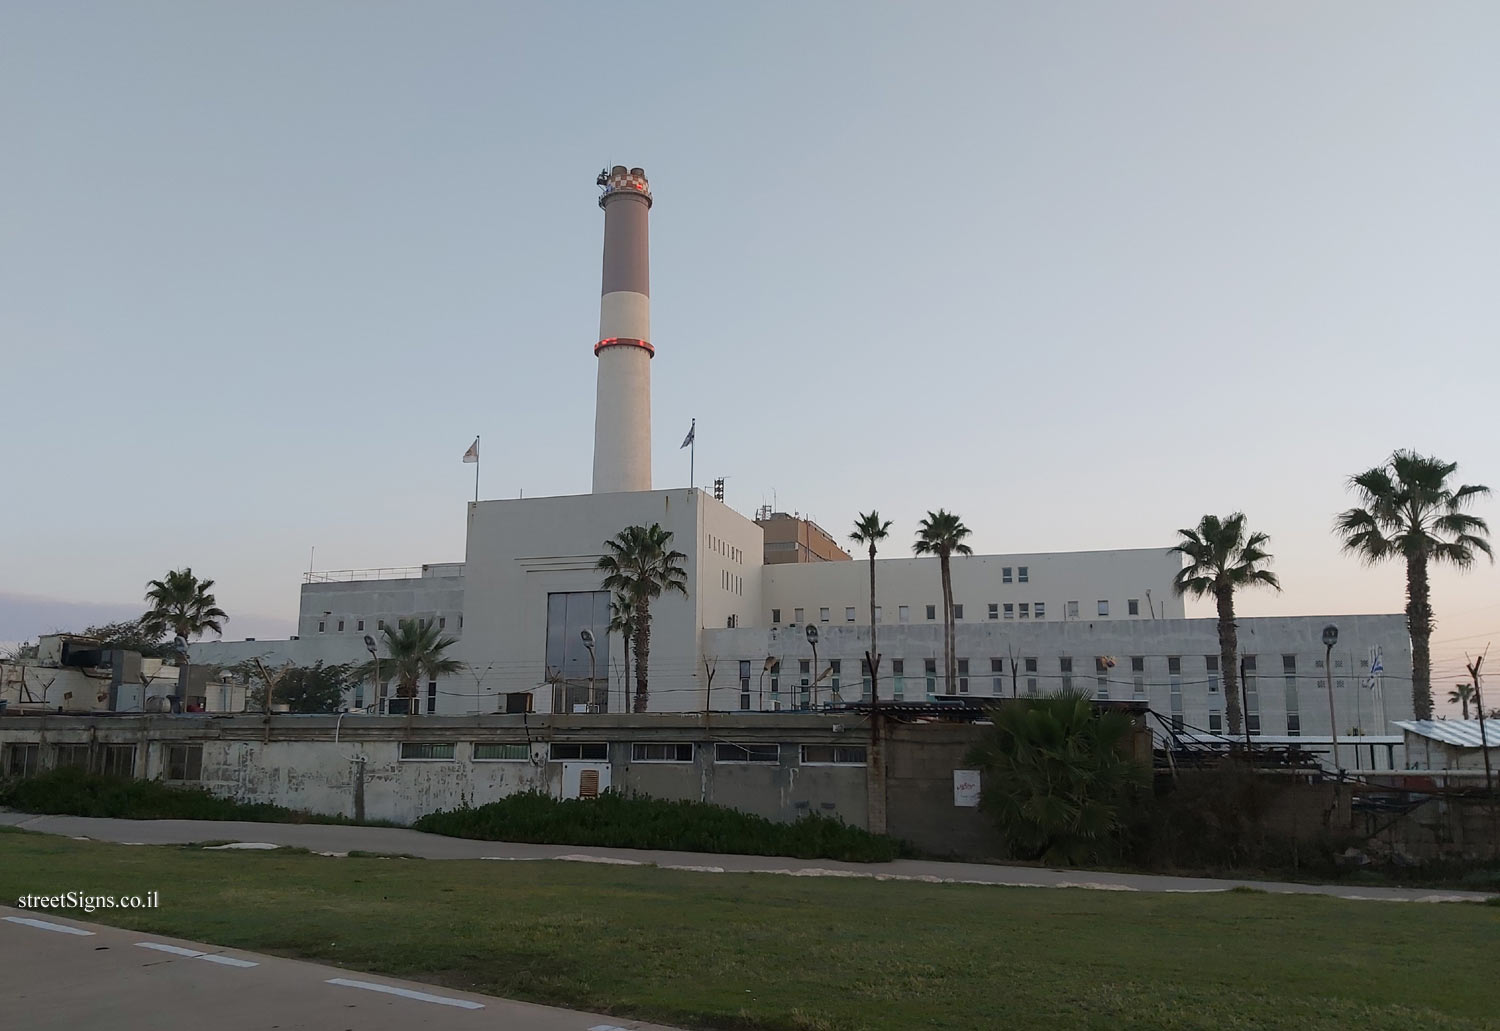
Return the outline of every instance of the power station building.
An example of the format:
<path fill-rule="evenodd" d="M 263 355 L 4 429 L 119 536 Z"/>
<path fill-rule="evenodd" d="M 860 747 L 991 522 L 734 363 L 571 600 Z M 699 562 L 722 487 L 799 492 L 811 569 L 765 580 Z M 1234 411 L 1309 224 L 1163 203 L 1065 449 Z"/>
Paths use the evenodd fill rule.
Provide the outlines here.
<path fill-rule="evenodd" d="M 192 646 L 193 662 L 228 665 L 257 656 L 269 662 L 363 661 L 364 637 L 402 618 L 432 622 L 452 637 L 467 671 L 426 685 L 421 711 L 439 714 L 494 714 L 526 695 L 537 712 L 620 712 L 628 694 L 622 640 L 609 632 L 609 600 L 595 567 L 605 541 L 629 525 L 661 524 L 685 558 L 687 596 L 668 594 L 652 603 L 649 712 L 785 711 L 870 698 L 868 560 L 851 557 L 828 532 L 805 519 L 766 510 L 749 519 L 698 488 L 653 489 L 651 474 L 650 372 L 656 353 L 650 330 L 648 215 L 654 200 L 643 169 L 616 166 L 598 176 L 605 219 L 592 494 L 470 503 L 465 561 L 409 569 L 310 574 L 302 590 L 297 636 L 287 641 L 205 642 Z M 1107 699 L 1147 701 L 1167 725 L 1212 735 L 1227 731 L 1215 619 L 1189 619 L 1171 584 L 1181 564 L 1163 545 L 1152 548 L 955 557 L 952 563 L 958 667 L 956 683 L 944 679 L 941 584 L 936 558 L 889 557 L 877 560 L 878 685 L 883 702 L 1026 695 L 1073 687 Z M 1391 722 L 1411 718 L 1410 651 L 1402 615 L 1240 618 L 1249 731 L 1267 738 L 1392 734 Z M 1339 645 L 1328 654 L 1320 638 L 1326 623 L 1340 626 Z M 359 687 L 348 700 L 354 710 L 374 705 L 373 690 Z M 892 538 L 886 553 L 904 556 L 909 544 Z M 1331 717 L 1325 684 L 1332 680 L 1335 714 Z"/>

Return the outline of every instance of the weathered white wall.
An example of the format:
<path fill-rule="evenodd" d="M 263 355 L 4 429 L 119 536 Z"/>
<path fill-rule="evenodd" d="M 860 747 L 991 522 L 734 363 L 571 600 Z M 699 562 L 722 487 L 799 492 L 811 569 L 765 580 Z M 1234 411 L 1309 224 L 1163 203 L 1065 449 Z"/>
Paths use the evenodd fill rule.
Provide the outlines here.
<path fill-rule="evenodd" d="M 379 621 L 395 626 L 400 618 L 426 618 L 431 623 L 441 623 L 444 634 L 455 637 L 462 633 L 464 582 L 462 563 L 426 565 L 421 576 L 368 580 L 304 583 L 301 588 L 298 634 L 301 638 L 344 635 L 359 643 L 365 633 L 376 634 Z"/>
<path fill-rule="evenodd" d="M 998 622 L 1004 622 L 1004 603 L 1012 603 L 1019 624 L 1019 603 L 1044 603 L 1046 623 L 1065 621 L 1068 601 L 1077 601 L 1080 621 L 1150 619 L 1153 603 L 1158 618 L 1183 618 L 1184 602 L 1174 596 L 1170 585 L 1182 562 L 1162 548 L 1023 554 L 956 556 L 951 561 L 954 602 L 964 606 L 964 623 L 988 622 L 988 604 L 1001 605 Z M 771 608 L 779 608 L 782 626 L 793 623 L 796 608 L 803 608 L 806 621 L 820 621 L 820 608 L 830 609 L 830 623 L 846 623 L 846 608 L 855 607 L 855 622 L 869 622 L 869 560 L 858 555 L 853 562 L 787 564 L 764 567 L 763 610 L 754 619 L 755 625 L 771 625 Z M 926 605 L 935 606 L 935 624 L 942 625 L 941 567 L 935 557 L 880 557 L 876 563 L 876 603 L 881 609 L 881 624 L 899 625 L 900 605 L 908 605 L 910 624 L 926 624 Z M 910 555 L 910 542 L 886 541 L 885 555 Z M 1099 600 L 1109 601 L 1109 617 L 1097 616 Z M 1138 616 L 1128 616 L 1128 600 L 1138 600 Z M 1019 583 L 1019 569 L 1027 566 L 1028 583 Z M 1004 583 L 1003 569 L 1011 568 L 1011 583 Z"/>

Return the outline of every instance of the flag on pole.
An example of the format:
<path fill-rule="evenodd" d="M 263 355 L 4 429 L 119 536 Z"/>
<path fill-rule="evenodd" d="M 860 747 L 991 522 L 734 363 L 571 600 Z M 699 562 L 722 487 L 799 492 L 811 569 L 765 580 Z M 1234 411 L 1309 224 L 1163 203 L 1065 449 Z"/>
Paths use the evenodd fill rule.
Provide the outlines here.
<path fill-rule="evenodd" d="M 479 446 L 479 439 L 476 435 L 475 441 L 464 454 L 462 460 L 464 464 L 475 463 L 479 462 L 478 444 Z"/>
<path fill-rule="evenodd" d="M 694 419 L 689 432 L 684 439 L 679 449 L 687 448 L 694 443 L 695 439 L 696 423 Z"/>

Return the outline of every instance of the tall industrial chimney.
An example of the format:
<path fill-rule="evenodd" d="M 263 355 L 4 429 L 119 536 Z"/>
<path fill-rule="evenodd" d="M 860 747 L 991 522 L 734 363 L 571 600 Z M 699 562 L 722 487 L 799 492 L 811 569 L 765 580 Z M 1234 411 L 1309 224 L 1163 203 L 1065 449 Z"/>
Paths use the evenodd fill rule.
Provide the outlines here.
<path fill-rule="evenodd" d="M 598 202 L 605 213 L 605 222 L 599 339 L 594 348 L 598 363 L 593 481 L 593 493 L 651 491 L 650 363 L 654 353 L 650 337 L 648 215 L 653 200 L 643 169 L 617 166 L 599 175 L 597 182 L 604 190 Z"/>

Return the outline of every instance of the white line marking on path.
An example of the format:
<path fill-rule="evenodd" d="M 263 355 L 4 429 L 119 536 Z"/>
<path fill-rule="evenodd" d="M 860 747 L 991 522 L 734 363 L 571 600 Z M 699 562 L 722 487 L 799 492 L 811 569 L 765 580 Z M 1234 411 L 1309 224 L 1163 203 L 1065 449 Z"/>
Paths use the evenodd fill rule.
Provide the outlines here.
<path fill-rule="evenodd" d="M 6 916 L 4 920 L 14 923 L 46 930 L 81 936 L 93 936 L 95 932 L 69 926 L 28 918 Z"/>
<path fill-rule="evenodd" d="M 200 959 L 222 965 L 240 968 L 258 967 L 258 963 L 227 956 L 212 954 L 162 943 L 150 942 L 137 942 L 136 946 L 189 958 Z"/>
<path fill-rule="evenodd" d="M 485 1005 L 471 1001 L 440 996 L 387 985 L 341 978 L 332 978 L 325 982 L 331 984 L 364 989 L 422 1001 L 468 1009 L 482 1009 Z"/>
<path fill-rule="evenodd" d="M 624 1028 L 616 1025 L 597 1025 L 588 1029 L 588 1031 L 628 1031 Z"/>

